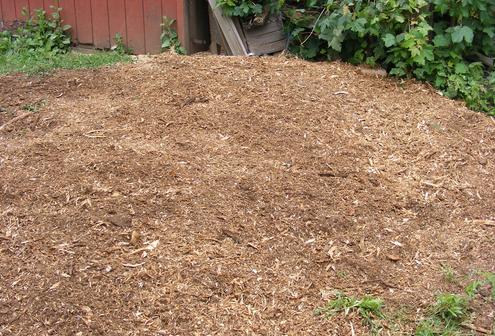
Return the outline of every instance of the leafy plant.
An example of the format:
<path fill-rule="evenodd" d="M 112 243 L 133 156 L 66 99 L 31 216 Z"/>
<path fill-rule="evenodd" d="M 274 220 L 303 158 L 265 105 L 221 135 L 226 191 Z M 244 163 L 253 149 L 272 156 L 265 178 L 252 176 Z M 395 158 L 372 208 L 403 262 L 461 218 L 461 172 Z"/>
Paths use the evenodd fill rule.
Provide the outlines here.
<path fill-rule="evenodd" d="M 469 299 L 460 295 L 448 293 L 438 295 L 436 303 L 430 308 L 430 316 L 420 322 L 415 331 L 415 336 L 455 335 L 460 330 L 461 323 L 468 317 Z"/>
<path fill-rule="evenodd" d="M 0 54 L 31 53 L 36 53 L 43 52 L 47 54 L 62 54 L 67 52 L 70 48 L 71 43 L 68 31 L 71 27 L 68 25 L 62 25 L 62 21 L 60 15 L 61 9 L 53 7 L 53 11 L 49 17 L 44 10 L 36 10 L 33 17 L 29 16 L 27 11 L 24 8 L 23 14 L 26 18 L 25 22 L 13 31 L 5 31 L 0 34 Z"/>
<path fill-rule="evenodd" d="M 82 55 L 69 52 L 71 45 L 68 25 L 63 25 L 60 14 L 62 9 L 53 8 L 53 13 L 49 15 L 43 10 L 37 10 L 32 17 L 28 17 L 27 11 L 23 11 L 27 20 L 14 29 L 0 32 L 0 74 L 15 72 L 22 72 L 32 74 L 44 73 L 56 68 L 74 69 L 79 68 L 92 68 L 114 63 L 131 61 L 130 57 L 113 52 L 109 53 L 98 53 L 90 55 Z M 23 108 L 30 111 L 37 111 L 38 105 L 27 105 Z"/>
<path fill-rule="evenodd" d="M 161 25 L 162 27 L 161 42 L 162 50 L 174 50 L 178 54 L 185 54 L 186 50 L 182 47 L 178 38 L 178 35 L 176 31 L 173 27 L 175 20 L 169 18 L 165 16 Z"/>
<path fill-rule="evenodd" d="M 239 17 L 244 18 L 248 17 L 262 13 L 263 9 L 262 3 L 258 1 L 248 0 L 216 0 L 216 5 L 222 9 L 224 15 L 234 17 Z"/>
<path fill-rule="evenodd" d="M 116 33 L 114 37 L 114 46 L 110 49 L 120 55 L 129 55 L 133 53 L 133 50 L 126 45 L 122 36 L 120 33 Z"/>
<path fill-rule="evenodd" d="M 316 309 L 315 314 L 320 315 L 325 315 L 326 317 L 330 317 L 342 312 L 346 315 L 352 312 L 357 312 L 365 324 L 369 326 L 374 333 L 378 332 L 382 327 L 375 320 L 384 318 L 384 315 L 382 311 L 384 304 L 383 300 L 370 296 L 365 296 L 359 299 L 354 297 L 349 296 L 337 291 L 335 299 L 330 301 L 323 307 Z"/>

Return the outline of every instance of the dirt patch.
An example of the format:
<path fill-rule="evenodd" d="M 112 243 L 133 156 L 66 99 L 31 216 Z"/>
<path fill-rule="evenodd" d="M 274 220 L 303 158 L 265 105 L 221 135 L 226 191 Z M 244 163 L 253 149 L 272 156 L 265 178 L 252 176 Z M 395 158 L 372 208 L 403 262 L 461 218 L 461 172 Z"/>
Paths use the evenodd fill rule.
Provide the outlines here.
<path fill-rule="evenodd" d="M 387 334 L 410 333 L 415 321 L 439 291 L 459 291 L 461 284 L 448 283 L 442 278 L 441 265 L 449 265 L 462 275 L 476 270 L 495 271 L 495 202 L 495 120 L 469 111 L 461 103 L 447 100 L 425 85 L 375 77 L 343 63 L 314 63 L 276 58 L 183 57 L 164 55 L 147 62 L 97 70 L 62 71 L 48 77 L 4 76 L 0 84 L 0 125 L 26 112 L 23 106 L 39 102 L 33 114 L 7 125 L 0 133 L 0 334 L 5 335 L 288 335 L 351 334 L 351 319 L 323 319 L 312 314 L 336 288 L 356 296 L 368 293 L 384 298 L 390 310 L 407 309 L 409 318 L 398 330 L 388 327 Z M 485 329 L 493 319 L 494 307 L 488 301 L 476 307 L 475 316 Z M 365 334 L 365 330 L 356 320 L 352 327 L 357 335 Z"/>

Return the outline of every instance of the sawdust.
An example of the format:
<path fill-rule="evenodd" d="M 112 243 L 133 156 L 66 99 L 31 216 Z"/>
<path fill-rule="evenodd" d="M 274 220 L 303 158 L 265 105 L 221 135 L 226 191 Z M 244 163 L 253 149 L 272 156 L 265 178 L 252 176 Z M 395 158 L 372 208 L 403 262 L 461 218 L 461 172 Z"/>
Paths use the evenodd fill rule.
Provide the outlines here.
<path fill-rule="evenodd" d="M 312 314 L 336 288 L 356 296 L 368 293 L 384 298 L 390 310 L 408 308 L 411 320 L 400 326 L 406 335 L 439 291 L 459 291 L 462 286 L 442 279 L 441 265 L 451 265 L 460 275 L 476 270 L 495 271 L 495 160 L 495 122 L 487 116 L 469 111 L 459 102 L 449 101 L 425 85 L 375 76 L 343 63 L 309 63 L 281 58 L 186 57 L 163 55 L 140 63 L 96 70 L 63 71 L 41 78 L 13 75 L 0 78 L 0 151 L 0 335 L 343 335 L 367 333 L 356 317 L 325 320 Z M 474 313 L 476 327 L 488 329 L 493 318 L 493 304 L 479 304 Z M 24 115 L 23 106 L 43 100 L 40 110 L 9 123 L 14 117 Z M 390 327 L 385 332 L 392 335 L 400 333 Z"/>

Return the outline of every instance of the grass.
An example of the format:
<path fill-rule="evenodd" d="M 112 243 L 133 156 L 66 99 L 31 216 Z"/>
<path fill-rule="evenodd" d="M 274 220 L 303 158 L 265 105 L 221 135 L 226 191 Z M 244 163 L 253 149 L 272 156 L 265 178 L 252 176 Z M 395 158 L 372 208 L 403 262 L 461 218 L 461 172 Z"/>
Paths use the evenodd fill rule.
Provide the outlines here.
<path fill-rule="evenodd" d="M 128 55 L 125 55 L 114 52 L 104 52 L 92 54 L 84 54 L 70 53 L 53 55 L 48 53 L 37 53 L 13 54 L 8 54 L 0 55 L 0 74 L 18 73 L 37 74 L 49 73 L 55 69 L 72 69 L 95 68 L 122 62 L 131 62 L 132 58 Z"/>
<path fill-rule="evenodd" d="M 460 335 L 461 329 L 461 323 L 466 320 L 469 315 L 469 300 L 463 296 L 455 294 L 448 293 L 438 295 L 436 303 L 431 307 L 429 316 L 419 323 L 418 327 L 416 329 L 415 336 L 434 336 L 438 335 L 445 336 L 449 336 Z"/>
<path fill-rule="evenodd" d="M 378 334 L 382 328 L 380 324 L 377 320 L 385 317 L 382 310 L 384 306 L 383 300 L 372 296 L 365 296 L 361 298 L 357 298 L 343 294 L 345 293 L 337 292 L 335 300 L 331 300 L 323 307 L 316 309 L 315 314 L 330 317 L 340 313 L 347 315 L 352 312 L 356 312 L 370 329 L 373 334 Z"/>

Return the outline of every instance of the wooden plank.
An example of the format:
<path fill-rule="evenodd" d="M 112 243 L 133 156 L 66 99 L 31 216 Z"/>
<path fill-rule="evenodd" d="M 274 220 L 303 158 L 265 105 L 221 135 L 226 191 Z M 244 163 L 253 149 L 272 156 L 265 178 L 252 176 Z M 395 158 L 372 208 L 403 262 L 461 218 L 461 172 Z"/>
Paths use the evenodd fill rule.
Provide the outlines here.
<path fill-rule="evenodd" d="M 13 23 L 16 19 L 16 11 L 14 2 L 11 0 L 1 0 L 3 15 L 4 24 L 9 25 Z"/>
<path fill-rule="evenodd" d="M 72 40 L 76 40 L 77 36 L 77 24 L 75 6 L 75 0 L 59 0 L 59 7 L 62 8 L 61 17 L 62 15 L 63 24 L 66 25 L 66 24 L 71 26 L 70 32 L 72 39 Z"/>
<path fill-rule="evenodd" d="M 59 5 L 58 0 L 43 0 L 43 7 L 45 11 L 49 14 L 50 14 L 59 7 Z"/>
<path fill-rule="evenodd" d="M 177 5 L 176 17 L 177 27 L 177 31 L 179 39 L 182 45 L 183 46 L 187 49 L 188 42 L 187 39 L 189 34 L 188 31 L 188 17 L 186 17 L 186 8 L 185 1 L 191 1 L 189 0 L 175 0 Z"/>
<path fill-rule="evenodd" d="M 109 27 L 108 5 L 107 0 L 93 0 L 91 4 L 93 25 L 93 43 L 96 48 L 107 49 L 111 48 L 111 43 Z"/>
<path fill-rule="evenodd" d="M 143 0 L 144 17 L 145 39 L 146 44 L 145 47 L 147 53 L 156 54 L 161 53 L 161 42 L 160 38 L 161 34 L 162 12 L 162 2 L 155 0 Z"/>
<path fill-rule="evenodd" d="M 248 27 L 247 25 L 243 25 L 243 32 L 244 32 L 248 47 L 251 53 L 258 55 L 268 54 L 280 51 L 285 49 L 287 44 L 287 34 L 284 32 L 282 20 L 280 16 L 271 16 L 264 25 L 257 27 Z"/>
<path fill-rule="evenodd" d="M 146 53 L 146 46 L 144 26 L 144 21 L 143 4 L 142 0 L 126 0 L 126 12 L 127 34 L 128 46 L 132 49 L 134 53 L 138 54 L 142 54 Z"/>
<path fill-rule="evenodd" d="M 167 16 L 168 18 L 177 19 L 177 5 L 178 1 L 176 0 L 162 0 L 162 16 Z"/>
<path fill-rule="evenodd" d="M 284 50 L 286 46 L 287 41 L 288 40 L 285 39 L 281 40 L 268 43 L 260 44 L 249 44 L 249 48 L 252 53 L 256 55 L 270 54 Z"/>
<path fill-rule="evenodd" d="M 35 11 L 35 10 L 44 9 L 44 5 L 43 0 L 29 0 L 29 6 L 31 15 L 33 15 Z"/>
<path fill-rule="evenodd" d="M 122 37 L 124 44 L 128 44 L 127 38 L 126 19 L 126 11 L 125 0 L 108 0 L 109 22 L 109 30 L 112 46 L 115 42 L 114 39 L 117 33 Z"/>
<path fill-rule="evenodd" d="M 243 42 L 241 37 L 232 19 L 223 15 L 221 9 L 217 7 L 215 0 L 208 0 L 210 7 L 217 22 L 220 27 L 225 38 L 234 56 L 244 56 L 248 55 L 247 49 Z"/>
<path fill-rule="evenodd" d="M 0 2 L 0 29 L 4 28 L 3 27 L 3 8 L 1 0 Z"/>
<path fill-rule="evenodd" d="M 248 34 L 246 34 L 246 39 L 248 40 L 248 44 L 255 43 L 260 44 L 273 42 L 278 40 L 282 40 L 287 38 L 287 36 L 284 32 L 280 31 L 269 33 L 262 35 L 254 36 L 254 37 Z"/>
<path fill-rule="evenodd" d="M 24 9 L 29 16 L 29 1 L 27 0 L 15 0 L 16 14 L 17 18 L 21 20 L 22 20 L 26 19 L 27 18 L 23 15 Z"/>
<path fill-rule="evenodd" d="M 76 15 L 77 27 L 77 41 L 82 44 L 93 44 L 92 17 L 91 4 L 91 0 L 85 0 L 83 1 L 76 1 L 75 4 Z"/>

